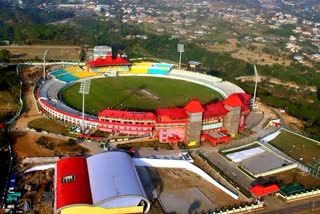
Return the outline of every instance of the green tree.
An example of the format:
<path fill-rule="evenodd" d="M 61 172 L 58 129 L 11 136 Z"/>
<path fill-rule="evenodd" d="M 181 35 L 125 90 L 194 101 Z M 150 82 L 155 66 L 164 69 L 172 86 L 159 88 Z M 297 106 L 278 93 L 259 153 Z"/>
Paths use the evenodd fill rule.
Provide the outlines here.
<path fill-rule="evenodd" d="M 10 51 L 6 50 L 7 49 L 4 49 L 0 50 L 0 60 L 3 60 L 8 62 L 11 56 L 11 55 Z"/>
<path fill-rule="evenodd" d="M 79 60 L 82 62 L 84 62 L 86 57 L 86 53 L 84 49 L 82 48 L 80 52 Z"/>

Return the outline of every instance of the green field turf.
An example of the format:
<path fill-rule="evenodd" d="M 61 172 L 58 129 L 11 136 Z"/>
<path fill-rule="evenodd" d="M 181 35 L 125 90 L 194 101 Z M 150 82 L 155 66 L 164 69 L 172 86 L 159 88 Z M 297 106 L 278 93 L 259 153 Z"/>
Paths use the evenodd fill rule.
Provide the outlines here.
<path fill-rule="evenodd" d="M 65 126 L 54 121 L 46 118 L 39 118 L 28 122 L 28 127 L 31 128 L 42 131 L 47 131 L 51 133 L 58 134 L 63 134 L 71 137 L 75 137 L 75 135 L 70 133 L 69 132 L 67 126 Z"/>
<path fill-rule="evenodd" d="M 305 163 L 309 165 L 313 165 L 315 161 L 320 160 L 320 144 L 308 139 L 292 133 L 282 129 L 280 134 L 273 140 L 270 143 L 276 147 L 280 150 L 287 154 L 294 159 L 295 159 L 300 162 Z"/>
<path fill-rule="evenodd" d="M 206 103 L 216 99 L 222 100 L 223 98 L 218 92 L 203 86 L 185 81 L 179 80 L 174 80 L 165 78 L 149 77 L 143 77 L 132 76 L 128 77 L 110 77 L 91 80 L 90 94 L 85 96 L 86 112 L 92 114 L 96 114 L 100 111 L 106 108 L 129 110 L 153 110 L 158 107 L 165 107 L 184 106 L 190 99 L 195 98 L 199 99 L 201 103 L 205 104 Z M 62 97 L 68 105 L 80 111 L 82 108 L 82 94 L 78 94 L 80 85 L 81 84 L 77 83 L 66 89 L 62 92 Z"/>

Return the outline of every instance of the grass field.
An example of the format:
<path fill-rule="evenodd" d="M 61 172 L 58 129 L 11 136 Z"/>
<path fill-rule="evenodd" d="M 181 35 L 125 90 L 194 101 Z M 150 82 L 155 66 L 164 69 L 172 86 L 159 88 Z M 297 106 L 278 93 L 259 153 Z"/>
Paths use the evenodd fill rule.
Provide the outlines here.
<path fill-rule="evenodd" d="M 62 134 L 74 137 L 74 135 L 70 133 L 69 132 L 67 127 L 52 120 L 45 118 L 40 118 L 31 121 L 28 123 L 28 127 L 31 128 L 38 130 L 45 131 L 56 134 Z"/>
<path fill-rule="evenodd" d="M 308 139 L 284 130 L 281 130 L 281 134 L 280 134 L 273 140 L 270 143 L 282 151 L 300 162 L 312 165 L 314 164 L 314 161 L 320 160 L 320 145 L 313 141 Z"/>
<path fill-rule="evenodd" d="M 223 100 L 222 96 L 217 92 L 204 86 L 180 80 L 175 80 L 164 78 L 131 76 L 129 77 L 124 77 L 95 79 L 91 81 L 90 94 L 85 97 L 86 108 L 85 111 L 91 114 L 96 114 L 100 111 L 106 108 L 133 110 L 152 110 L 158 107 L 165 107 L 184 106 L 190 99 L 195 98 L 199 99 L 203 104 L 216 99 Z M 78 83 L 63 91 L 62 96 L 65 102 L 72 107 L 78 110 L 82 110 L 82 95 L 78 93 L 80 84 Z"/>

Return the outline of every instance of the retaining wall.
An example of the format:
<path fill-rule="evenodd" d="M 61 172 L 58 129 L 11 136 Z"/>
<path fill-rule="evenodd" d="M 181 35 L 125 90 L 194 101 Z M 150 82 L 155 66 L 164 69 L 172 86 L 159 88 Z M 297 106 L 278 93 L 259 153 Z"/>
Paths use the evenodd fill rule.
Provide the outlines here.
<path fill-rule="evenodd" d="M 299 193 L 287 196 L 280 194 L 282 193 L 277 193 L 277 196 L 283 199 L 288 202 L 293 201 L 299 200 L 312 197 L 319 196 L 320 194 L 320 189 L 315 189 L 317 190 L 306 191 L 308 192 Z"/>

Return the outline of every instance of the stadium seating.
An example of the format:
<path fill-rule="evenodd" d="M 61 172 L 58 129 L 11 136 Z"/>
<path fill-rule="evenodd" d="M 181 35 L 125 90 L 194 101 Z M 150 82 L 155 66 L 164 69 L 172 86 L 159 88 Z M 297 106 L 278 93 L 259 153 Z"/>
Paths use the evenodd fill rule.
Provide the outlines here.
<path fill-rule="evenodd" d="M 142 62 L 141 62 L 137 63 L 133 63 L 133 64 L 131 67 L 129 72 L 131 73 L 148 74 L 157 74 L 166 75 L 171 70 L 172 66 L 171 64 L 163 63 Z"/>
<path fill-rule="evenodd" d="M 100 75 L 94 72 L 82 71 L 79 72 L 76 72 L 72 73 L 72 75 L 80 79 L 91 77 Z"/>
<path fill-rule="evenodd" d="M 148 67 L 142 66 L 132 66 L 130 69 L 130 73 L 134 73 L 147 74 L 148 72 Z"/>
<path fill-rule="evenodd" d="M 168 68 L 162 67 L 150 67 L 152 68 L 148 68 L 148 74 L 160 74 L 164 75 L 168 74 L 169 70 Z"/>
<path fill-rule="evenodd" d="M 66 71 L 71 72 L 82 71 L 83 69 L 78 66 L 71 66 L 73 67 L 69 67 L 65 68 Z"/>
<path fill-rule="evenodd" d="M 125 72 L 129 71 L 129 70 L 128 66 L 109 66 L 107 67 L 99 67 L 91 68 L 91 71 L 97 73 L 104 73 L 114 71 Z"/>
<path fill-rule="evenodd" d="M 50 73 L 51 76 L 55 76 L 55 77 L 66 73 L 68 72 L 64 69 L 61 69 Z"/>
<path fill-rule="evenodd" d="M 57 78 L 62 81 L 67 83 L 71 83 L 70 82 L 78 80 L 79 78 L 69 73 L 62 75 L 58 77 Z"/>
<path fill-rule="evenodd" d="M 172 69 L 168 75 L 174 77 L 181 78 L 185 78 L 205 83 L 214 87 L 221 90 L 222 91 L 228 96 L 234 93 L 244 93 L 244 91 L 238 86 L 230 82 L 226 81 L 222 81 L 222 79 L 213 76 L 207 75 L 200 73 L 187 71 Z"/>

